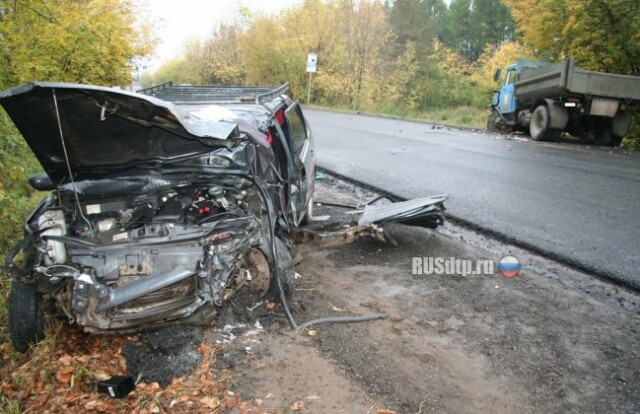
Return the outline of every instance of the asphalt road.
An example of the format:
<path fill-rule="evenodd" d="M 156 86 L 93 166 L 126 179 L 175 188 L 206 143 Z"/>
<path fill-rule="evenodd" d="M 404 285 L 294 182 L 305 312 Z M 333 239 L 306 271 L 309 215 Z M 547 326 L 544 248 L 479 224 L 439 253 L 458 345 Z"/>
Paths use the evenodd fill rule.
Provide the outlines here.
<path fill-rule="evenodd" d="M 640 289 L 640 154 L 611 148 L 591 147 L 569 143 L 541 143 L 514 139 L 503 135 L 367 116 L 335 113 L 306 109 L 305 113 L 313 129 L 319 166 L 348 177 L 407 198 L 441 194 L 449 195 L 446 206 L 450 215 L 555 258 Z"/>

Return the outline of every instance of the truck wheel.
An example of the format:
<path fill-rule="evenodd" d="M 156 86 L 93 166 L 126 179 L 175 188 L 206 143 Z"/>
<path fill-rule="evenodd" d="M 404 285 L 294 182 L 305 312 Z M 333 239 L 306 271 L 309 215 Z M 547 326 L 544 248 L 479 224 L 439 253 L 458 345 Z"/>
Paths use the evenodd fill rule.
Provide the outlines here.
<path fill-rule="evenodd" d="M 530 121 L 529 131 L 532 139 L 538 141 L 544 141 L 549 140 L 554 137 L 554 132 L 549 128 L 550 122 L 550 117 L 548 109 L 545 105 L 540 105 L 535 108 Z"/>
<path fill-rule="evenodd" d="M 595 142 L 596 134 L 597 136 L 597 131 L 593 130 L 589 130 L 579 136 L 580 143 L 587 145 L 593 144 Z"/>
<path fill-rule="evenodd" d="M 622 138 L 628 133 L 631 123 L 631 119 L 627 113 L 623 111 L 619 111 L 616 115 L 611 122 L 611 132 L 614 137 L 618 137 Z"/>
<path fill-rule="evenodd" d="M 595 145 L 601 145 L 606 146 L 615 147 L 619 146 L 622 140 L 622 137 L 616 136 L 613 132 L 611 126 L 607 123 L 600 128 L 597 132 L 595 139 Z"/>
<path fill-rule="evenodd" d="M 9 297 L 9 329 L 11 340 L 15 349 L 20 352 L 26 352 L 30 346 L 40 341 L 44 338 L 44 320 L 42 296 L 35 286 L 26 284 L 16 281 L 12 281 Z"/>
<path fill-rule="evenodd" d="M 608 146 L 611 144 L 612 140 L 612 136 L 609 128 L 607 127 L 603 127 L 598 130 L 598 131 L 595 137 L 595 144 L 597 145 Z"/>
<path fill-rule="evenodd" d="M 487 121 L 487 130 L 494 132 L 510 132 L 510 127 L 504 122 L 495 108 L 492 108 L 491 113 Z"/>

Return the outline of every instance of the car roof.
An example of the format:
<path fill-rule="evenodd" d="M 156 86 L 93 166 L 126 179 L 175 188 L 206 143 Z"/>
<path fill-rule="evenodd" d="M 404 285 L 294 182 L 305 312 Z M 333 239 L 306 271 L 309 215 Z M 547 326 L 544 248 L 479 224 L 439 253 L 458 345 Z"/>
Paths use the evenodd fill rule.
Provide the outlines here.
<path fill-rule="evenodd" d="M 262 130 L 266 129 L 270 117 L 279 109 L 287 104 L 288 97 L 286 95 L 290 85 L 286 84 L 279 87 L 245 86 L 209 86 L 175 85 L 171 82 L 168 82 L 138 91 L 139 93 L 170 102 L 184 110 L 194 114 L 201 118 L 214 120 L 238 118 Z"/>

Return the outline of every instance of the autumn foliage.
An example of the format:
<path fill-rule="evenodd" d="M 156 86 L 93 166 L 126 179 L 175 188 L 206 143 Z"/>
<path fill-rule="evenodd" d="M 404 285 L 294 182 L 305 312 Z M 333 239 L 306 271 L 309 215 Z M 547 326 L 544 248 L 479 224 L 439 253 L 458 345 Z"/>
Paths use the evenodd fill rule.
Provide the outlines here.
<path fill-rule="evenodd" d="M 261 413 L 261 408 L 241 400 L 240 396 L 230 391 L 233 381 L 228 371 L 217 372 L 213 370 L 213 362 L 220 349 L 205 343 L 201 344 L 198 350 L 202 355 L 201 364 L 189 375 L 175 379 L 164 389 L 157 383 L 140 382 L 131 394 L 120 400 L 98 393 L 93 385 L 95 381 L 104 381 L 115 375 L 123 375 L 126 371 L 125 360 L 120 351 L 127 341 L 137 341 L 137 337 L 95 337 L 84 334 L 68 326 L 54 325 L 50 329 L 46 340 L 33 348 L 29 353 L 22 355 L 14 354 L 9 343 L 2 344 L 0 348 L 0 412 L 7 413 L 33 412 L 44 413 L 94 412 L 105 413 L 136 413 L 140 414 L 161 413 L 219 413 L 237 406 L 242 412 Z"/>

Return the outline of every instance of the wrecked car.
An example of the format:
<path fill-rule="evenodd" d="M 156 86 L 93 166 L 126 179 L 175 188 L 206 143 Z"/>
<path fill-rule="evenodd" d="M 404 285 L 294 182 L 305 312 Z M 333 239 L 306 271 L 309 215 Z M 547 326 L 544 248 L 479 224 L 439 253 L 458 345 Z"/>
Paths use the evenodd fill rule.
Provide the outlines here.
<path fill-rule="evenodd" d="M 292 259 L 291 250 L 295 241 L 337 245 L 365 235 L 388 241 L 382 226 L 390 222 L 434 228 L 444 221 L 444 195 L 405 201 L 391 198 L 385 202 L 376 199 L 345 212 L 341 220 L 312 219 L 315 159 L 312 135 L 299 104 L 287 95 L 288 85 L 271 88 L 175 86 L 169 83 L 134 93 L 104 87 L 55 83 L 30 83 L 0 93 L 0 101 L 45 170 L 28 181 L 37 190 L 50 192 L 26 219 L 23 238 L 6 256 L 5 267 L 13 277 L 9 300 L 9 330 L 14 347 L 21 352 L 44 337 L 45 319 L 61 315 L 91 334 L 136 332 L 176 324 L 209 325 L 224 304 L 237 293 L 248 291 L 263 298 L 280 300 L 292 326 L 297 329 L 316 323 L 362 321 L 383 316 L 324 318 L 297 325 L 285 301 L 292 289 L 298 257 Z"/>
<path fill-rule="evenodd" d="M 10 335 L 15 348 L 21 351 L 44 337 L 44 316 L 61 313 L 88 332 L 103 333 L 133 331 L 178 323 L 207 324 L 215 317 L 217 308 L 240 288 L 275 294 L 274 254 L 284 266 L 290 258 L 287 230 L 303 222 L 311 203 L 315 165 L 311 134 L 298 103 L 287 97 L 285 86 L 274 90 L 242 88 L 242 107 L 236 111 L 219 105 L 185 109 L 148 95 L 94 86 L 51 83 L 30 83 L 0 93 L 0 102 L 14 122 L 46 172 L 30 178 L 30 184 L 37 190 L 51 192 L 25 221 L 23 240 L 8 253 L 5 265 L 14 278 L 9 299 Z M 292 275 L 292 269 L 282 270 L 281 280 L 286 291 Z"/>

